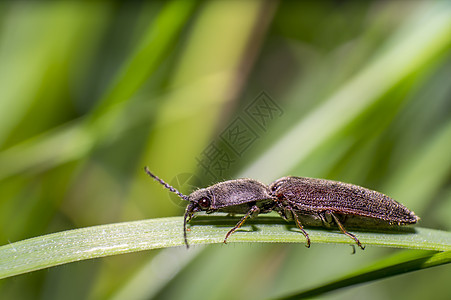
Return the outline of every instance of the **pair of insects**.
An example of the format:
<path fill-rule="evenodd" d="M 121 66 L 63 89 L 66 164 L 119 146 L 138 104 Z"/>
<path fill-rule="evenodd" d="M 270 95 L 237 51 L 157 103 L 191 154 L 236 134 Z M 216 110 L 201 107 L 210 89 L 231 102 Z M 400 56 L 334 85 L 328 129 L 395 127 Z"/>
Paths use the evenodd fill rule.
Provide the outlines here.
<path fill-rule="evenodd" d="M 286 220 L 293 220 L 306 238 L 306 246 L 310 248 L 310 238 L 303 226 L 338 227 L 341 232 L 353 239 L 360 248 L 364 250 L 364 247 L 356 236 L 345 229 L 344 225 L 363 228 L 376 227 L 389 227 L 412 224 L 416 223 L 419 219 L 413 212 L 391 198 L 379 192 L 351 184 L 322 179 L 289 176 L 278 179 L 268 186 L 253 179 L 239 179 L 222 182 L 195 191 L 188 195 L 183 194 L 152 173 L 145 167 L 146 173 L 181 198 L 189 202 L 184 215 L 184 222 L 183 226 L 185 243 L 188 248 L 186 225 L 196 212 L 205 211 L 206 213 L 223 212 L 233 214 L 244 214 L 240 221 L 225 235 L 224 243 L 226 243 L 229 236 L 242 226 L 248 218 L 256 216 L 261 213 L 276 211 Z"/>

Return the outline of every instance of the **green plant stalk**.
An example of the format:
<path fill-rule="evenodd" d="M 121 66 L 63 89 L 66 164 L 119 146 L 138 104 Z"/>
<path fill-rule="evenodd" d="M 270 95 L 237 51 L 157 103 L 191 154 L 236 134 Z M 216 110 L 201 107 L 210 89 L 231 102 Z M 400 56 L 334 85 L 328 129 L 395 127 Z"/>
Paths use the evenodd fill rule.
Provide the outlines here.
<path fill-rule="evenodd" d="M 315 288 L 309 289 L 299 293 L 276 299 L 282 299 L 286 300 L 291 299 L 303 299 L 313 297 L 345 287 L 372 281 L 418 270 L 446 264 L 451 262 L 451 251 L 442 252 L 420 251 L 418 252 L 396 254 L 369 267 L 367 267 L 336 280 Z"/>
<path fill-rule="evenodd" d="M 71 262 L 94 258 L 153 249 L 180 246 L 184 246 L 182 227 L 183 217 L 171 217 L 97 226 L 65 231 L 37 237 L 13 243 L 0 247 L 0 278 L 3 278 Z M 451 251 L 451 233 L 442 231 L 417 227 L 401 231 L 371 232 L 353 231 L 364 245 L 369 245 L 439 251 Z M 251 220 L 229 238 L 228 242 L 242 242 L 305 243 L 305 238 L 292 223 L 286 223 L 278 217 L 261 217 Z M 188 240 L 191 245 L 222 243 L 227 232 L 237 222 L 238 218 L 200 216 L 193 220 L 188 233 Z M 338 231 L 307 228 L 314 248 L 316 243 L 330 243 L 353 244 L 352 240 Z"/>

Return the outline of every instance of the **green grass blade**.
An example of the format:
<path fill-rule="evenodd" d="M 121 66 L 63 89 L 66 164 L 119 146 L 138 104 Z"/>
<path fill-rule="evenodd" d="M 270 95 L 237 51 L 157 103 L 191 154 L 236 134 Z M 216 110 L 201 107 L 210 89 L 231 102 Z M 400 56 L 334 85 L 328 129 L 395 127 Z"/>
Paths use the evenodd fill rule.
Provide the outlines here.
<path fill-rule="evenodd" d="M 285 297 L 279 298 L 277 299 L 301 299 L 313 297 L 345 287 L 389 277 L 414 271 L 441 265 L 446 264 L 451 262 L 451 251 L 441 252 L 422 251 L 416 252 L 412 252 L 403 252 L 392 256 L 371 266 L 352 273 L 344 277 L 321 286 Z"/>
<path fill-rule="evenodd" d="M 0 247 L 0 278 L 12 276 L 49 267 L 71 262 L 94 258 L 153 249 L 179 246 L 183 246 L 182 217 L 173 217 L 96 226 L 61 232 L 24 240 Z M 451 250 L 451 233 L 425 228 L 417 228 L 409 230 L 386 232 L 354 232 L 365 245 L 372 245 L 426 250 L 447 251 Z M 250 221 L 230 238 L 228 242 L 265 242 L 282 243 L 305 242 L 304 236 L 290 223 L 286 223 L 278 217 L 265 217 Z M 188 236 L 191 245 L 202 244 L 222 243 L 225 235 L 232 225 L 236 224 L 238 218 L 214 217 L 201 216 L 192 222 Z M 337 231 L 330 231 L 322 229 L 308 229 L 313 246 L 317 243 L 332 243 L 353 244 L 352 240 Z"/>

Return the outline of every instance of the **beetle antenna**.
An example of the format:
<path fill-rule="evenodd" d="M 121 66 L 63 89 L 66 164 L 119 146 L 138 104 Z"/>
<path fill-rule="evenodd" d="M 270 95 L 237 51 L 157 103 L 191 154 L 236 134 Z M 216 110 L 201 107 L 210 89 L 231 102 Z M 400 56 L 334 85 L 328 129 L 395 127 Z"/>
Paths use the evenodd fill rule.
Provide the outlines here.
<path fill-rule="evenodd" d="M 173 187 L 155 175 L 149 171 L 148 166 L 144 167 L 145 172 L 151 177 L 153 178 L 165 187 L 172 192 L 177 194 L 178 196 L 184 200 L 189 201 L 187 196 L 183 194 Z"/>

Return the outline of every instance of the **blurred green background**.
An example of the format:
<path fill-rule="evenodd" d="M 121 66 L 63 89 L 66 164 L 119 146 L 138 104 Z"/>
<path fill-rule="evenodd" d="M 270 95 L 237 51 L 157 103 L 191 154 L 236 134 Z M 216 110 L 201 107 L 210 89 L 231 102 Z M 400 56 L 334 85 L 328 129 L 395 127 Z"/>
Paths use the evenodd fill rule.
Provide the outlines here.
<path fill-rule="evenodd" d="M 50 233 L 100 224 L 181 215 L 184 209 L 160 186 L 146 176 L 142 168 L 146 165 L 163 179 L 171 182 L 193 173 L 202 184 L 246 176 L 268 183 L 285 175 L 319 177 L 354 183 L 388 194 L 420 215 L 420 226 L 451 231 L 451 9 L 451 1 L 236 1 L 104 2 L 2 1 L 0 10 L 0 245 Z M 278 296 L 310 288 L 367 265 L 400 250 L 370 247 L 351 256 L 351 247 L 319 244 L 306 249 L 302 238 L 298 245 L 234 244 L 149 251 L 74 263 L 0 280 L 0 299 L 259 299 Z M 334 299 L 426 299 L 450 299 L 450 265 L 398 276 L 324 295 Z M 245 137 L 232 134 L 245 129 Z M 181 191 L 191 192 L 185 184 Z"/>

